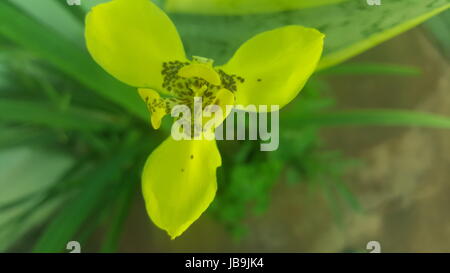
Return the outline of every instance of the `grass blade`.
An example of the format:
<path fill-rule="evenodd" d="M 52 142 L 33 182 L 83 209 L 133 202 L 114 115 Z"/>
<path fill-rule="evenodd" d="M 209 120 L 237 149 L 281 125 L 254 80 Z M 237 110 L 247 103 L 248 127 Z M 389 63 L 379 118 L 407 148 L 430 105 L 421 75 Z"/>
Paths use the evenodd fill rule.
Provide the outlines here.
<path fill-rule="evenodd" d="M 104 196 L 108 191 L 113 181 L 123 172 L 122 168 L 128 164 L 134 157 L 139 149 L 136 147 L 124 147 L 114 156 L 104 162 L 92 173 L 88 177 L 88 182 L 80 194 L 67 205 L 53 220 L 46 228 L 43 234 L 35 245 L 34 252 L 58 252 L 63 250 L 68 242 L 76 239 L 74 236 L 83 224 L 101 205 L 104 201 Z"/>
<path fill-rule="evenodd" d="M 0 117 L 0 121 L 11 122 L 16 122 L 30 124 L 47 126 L 53 128 L 70 130 L 93 131 L 97 131 L 105 129 L 110 129 L 119 128 L 121 121 L 112 119 L 94 112 L 89 112 L 85 110 L 72 108 L 63 111 L 59 111 L 51 107 L 45 103 L 21 101 L 9 99 L 0 99 L 0 109 L 2 109 Z"/>
<path fill-rule="evenodd" d="M 114 211 L 113 212 L 113 219 L 109 226 L 109 229 L 105 237 L 103 244 L 101 248 L 101 252 L 108 253 L 112 253 L 117 251 L 119 241 L 121 232 L 129 210 L 131 206 L 132 201 L 136 188 L 139 178 L 135 177 L 132 182 L 127 180 L 123 182 L 121 186 L 118 190 L 118 196 Z"/>
<path fill-rule="evenodd" d="M 55 30 L 59 34 L 70 40 L 80 46 L 83 46 L 83 25 L 67 10 L 70 8 L 75 9 L 76 7 L 71 7 L 67 5 L 63 8 L 62 4 L 54 0 L 8 0 L 13 4 L 40 22 Z"/>
<path fill-rule="evenodd" d="M 323 75 L 384 75 L 407 76 L 416 76 L 421 74 L 421 70 L 415 67 L 398 65 L 392 64 L 370 63 L 350 63 L 346 64 L 343 64 L 328 68 L 324 70 L 318 72 L 318 74 Z"/>
<path fill-rule="evenodd" d="M 295 124 L 298 126 L 311 126 L 326 127 L 349 126 L 401 126 L 418 127 L 437 128 L 450 129 L 450 118 L 448 117 L 428 113 L 402 110 L 370 109 L 372 110 L 356 110 L 348 111 L 313 114 L 306 116 L 289 116 L 287 112 L 286 116 L 282 120 L 287 126 Z"/>

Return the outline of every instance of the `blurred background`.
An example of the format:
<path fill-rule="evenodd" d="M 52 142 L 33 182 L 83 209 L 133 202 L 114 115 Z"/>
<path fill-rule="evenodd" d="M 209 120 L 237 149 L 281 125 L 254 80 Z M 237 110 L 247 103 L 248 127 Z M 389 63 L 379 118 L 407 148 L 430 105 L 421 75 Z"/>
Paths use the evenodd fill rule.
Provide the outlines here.
<path fill-rule="evenodd" d="M 11 0 L 0 2 L 0 252 L 69 252 L 65 245 L 70 241 L 80 241 L 83 252 L 368 252 L 365 245 L 370 241 L 379 241 L 382 252 L 450 252 L 450 218 L 446 210 L 450 207 L 450 96 L 450 16 L 448 0 L 423 0 L 373 1 L 312 1 L 252 0 L 223 1 L 185 0 L 153 1 L 167 12 L 179 30 L 188 54 L 212 57 L 219 63 L 226 61 L 241 43 L 259 32 L 284 25 L 295 24 L 318 28 L 327 35 L 324 55 L 317 71 L 297 98 L 280 112 L 280 148 L 274 152 L 260 152 L 258 141 L 219 142 L 224 165 L 218 171 L 218 194 L 211 208 L 180 237 L 172 241 L 148 219 L 140 189 L 140 172 L 149 153 L 169 135 L 167 130 L 154 131 L 150 127 L 146 108 L 132 88 L 125 86 L 104 72 L 87 54 L 83 39 L 84 16 L 91 7 L 103 1 L 80 0 L 80 5 L 64 0 Z M 167 118 L 165 128 L 171 127 Z"/>

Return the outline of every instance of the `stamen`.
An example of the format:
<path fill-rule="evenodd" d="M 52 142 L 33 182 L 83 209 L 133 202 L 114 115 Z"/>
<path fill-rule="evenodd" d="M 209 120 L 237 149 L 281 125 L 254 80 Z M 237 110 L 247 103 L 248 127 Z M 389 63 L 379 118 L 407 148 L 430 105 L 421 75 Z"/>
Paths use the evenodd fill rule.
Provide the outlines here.
<path fill-rule="evenodd" d="M 236 75 L 230 75 L 220 69 L 213 68 L 213 60 L 201 57 L 194 56 L 192 62 L 184 62 L 176 61 L 164 62 L 161 73 L 163 77 L 163 82 L 162 87 L 170 93 L 171 98 L 163 98 L 159 97 L 155 102 L 146 102 L 149 106 L 149 110 L 153 113 L 160 109 L 164 108 L 164 113 L 170 113 L 171 109 L 176 105 L 187 105 L 194 113 L 194 97 L 202 97 L 202 110 L 211 105 L 218 105 L 223 109 L 227 103 L 234 104 L 234 94 L 238 89 L 238 84 L 242 84 L 246 81 L 243 77 Z M 194 122 L 190 132 L 185 133 L 193 135 L 196 130 L 194 128 L 201 125 Z"/>
<path fill-rule="evenodd" d="M 163 68 L 161 72 L 164 78 L 162 87 L 175 96 L 182 97 L 200 95 L 196 91 L 204 86 L 213 93 L 215 93 L 224 88 L 229 90 L 234 93 L 238 88 L 238 83 L 244 84 L 245 80 L 243 77 L 235 75 L 230 75 L 220 69 L 216 70 L 212 67 L 213 60 L 201 57 L 193 56 L 193 63 L 176 61 L 166 62 L 163 63 Z"/>

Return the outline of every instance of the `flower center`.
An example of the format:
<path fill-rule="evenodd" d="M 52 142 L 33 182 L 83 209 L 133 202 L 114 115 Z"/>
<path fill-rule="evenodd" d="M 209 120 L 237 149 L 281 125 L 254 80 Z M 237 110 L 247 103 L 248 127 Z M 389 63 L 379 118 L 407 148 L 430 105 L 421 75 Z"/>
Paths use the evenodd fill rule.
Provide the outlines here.
<path fill-rule="evenodd" d="M 204 101 L 208 100 L 212 101 L 215 94 L 222 89 L 226 89 L 234 93 L 237 91 L 237 83 L 238 81 L 242 83 L 246 80 L 241 77 L 236 75 L 229 75 L 220 69 L 216 70 L 213 67 L 213 60 L 201 57 L 195 57 L 194 55 L 192 63 L 186 62 L 175 61 L 163 63 L 163 68 L 162 72 L 163 78 L 163 83 L 162 87 L 171 93 L 175 97 L 180 98 L 200 96 L 204 97 Z"/>
<path fill-rule="evenodd" d="M 223 109 L 228 104 L 234 104 L 234 94 L 237 90 L 237 82 L 244 83 L 245 79 L 236 75 L 230 75 L 219 69 L 213 68 L 213 60 L 201 57 L 194 56 L 192 62 L 171 61 L 162 63 L 162 72 L 163 80 L 162 88 L 170 93 L 165 97 L 160 97 L 156 91 L 140 90 L 142 98 L 146 101 L 148 107 L 152 115 L 152 123 L 154 127 L 158 127 L 163 116 L 170 113 L 172 108 L 178 105 L 185 105 L 190 108 L 193 114 L 195 106 L 195 99 L 200 97 L 202 102 L 201 109 L 205 109 L 208 105 L 217 105 Z"/>

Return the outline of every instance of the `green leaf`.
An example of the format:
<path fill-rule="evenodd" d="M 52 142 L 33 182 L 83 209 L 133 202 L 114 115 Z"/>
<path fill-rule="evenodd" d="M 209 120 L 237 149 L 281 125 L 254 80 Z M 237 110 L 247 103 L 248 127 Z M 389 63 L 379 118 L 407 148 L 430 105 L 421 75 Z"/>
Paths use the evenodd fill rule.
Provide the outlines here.
<path fill-rule="evenodd" d="M 28 128 L 20 126 L 21 127 L 4 126 L 0 126 L 0 149 L 4 149 L 10 147 L 21 145 L 25 143 L 31 143 L 35 144 L 41 141 L 51 140 L 53 136 L 54 138 L 53 132 L 50 132 L 42 130 L 37 130 L 34 128 Z"/>
<path fill-rule="evenodd" d="M 116 155 L 105 161 L 87 176 L 87 181 L 81 192 L 72 200 L 67 205 L 51 222 L 45 229 L 35 246 L 34 252 L 58 252 L 63 250 L 68 242 L 76 239 L 74 236 L 86 220 L 99 209 L 106 209 L 101 205 L 105 203 L 105 197 L 113 182 L 117 180 L 122 173 L 122 168 L 129 164 L 135 155 L 139 147 L 127 145 L 122 148 Z"/>
<path fill-rule="evenodd" d="M 125 221 L 132 203 L 132 198 L 135 192 L 139 179 L 140 178 L 132 176 L 134 177 L 133 181 L 128 181 L 128 179 L 122 182 L 122 185 L 118 189 L 117 195 L 117 199 L 114 205 L 113 216 L 112 222 L 109 225 L 108 232 L 106 233 L 104 241 L 101 248 L 101 252 L 109 253 L 116 252 L 118 245 L 121 232 Z"/>
<path fill-rule="evenodd" d="M 236 239 L 242 236 L 246 229 L 243 225 L 242 220 L 250 214 L 260 214 L 267 209 L 270 199 L 270 192 L 278 178 L 282 169 L 282 161 L 274 158 L 253 158 L 242 163 L 242 156 L 237 163 L 224 165 L 221 169 L 226 167 L 225 176 L 219 176 L 221 186 L 217 195 L 208 212 L 211 213 L 231 231 Z M 248 150 L 252 146 L 251 142 L 247 142 L 244 149 Z M 249 155 L 246 151 L 242 153 Z M 258 154 L 254 150 L 253 153 Z M 264 153 L 259 155 L 264 156 Z"/>
<path fill-rule="evenodd" d="M 54 0 L 7 0 L 15 5 L 38 21 L 53 29 L 60 35 L 83 47 L 83 25 L 70 13 L 68 9 L 73 9 L 76 7 L 67 5 L 64 0 L 62 4 Z"/>
<path fill-rule="evenodd" d="M 440 46 L 448 58 L 450 58 L 450 34 L 449 36 L 450 30 L 450 11 L 446 11 L 438 16 L 434 17 L 425 24 L 425 26 L 437 40 Z"/>
<path fill-rule="evenodd" d="M 41 199 L 25 198 L 37 193 L 41 193 L 43 189 L 48 188 L 55 184 L 74 164 L 73 158 L 64 154 L 42 150 L 25 146 L 21 146 L 0 151 L 0 195 L 0 207 L 5 207 L 0 212 L 0 252 L 4 252 L 22 236 L 32 228 L 41 223 L 53 212 L 61 200 L 57 199 L 47 203 L 41 204 Z M 6 211 L 5 205 L 14 202 L 15 206 L 8 206 Z M 17 201 L 22 199 L 22 203 Z"/>
<path fill-rule="evenodd" d="M 450 7 L 448 0 L 408 0 L 382 1 L 382 6 L 369 6 L 366 1 L 351 0 L 338 4 L 312 9 L 270 14 L 239 16 L 208 16 L 173 14 L 172 16 L 180 32 L 189 55 L 198 55 L 213 58 L 220 63 L 226 62 L 242 43 L 258 33 L 284 25 L 295 24 L 316 28 L 326 34 L 324 54 L 318 68 L 322 69 L 340 63 L 368 49 L 411 28 Z"/>
<path fill-rule="evenodd" d="M 17 252 L 17 250 L 22 251 L 28 247 L 30 242 L 25 241 L 22 239 L 27 239 L 26 235 L 41 225 L 54 213 L 64 200 L 64 196 L 59 196 L 49 200 L 39 199 L 33 200 L 23 203 L 8 212 L 14 213 L 14 217 L 10 219 L 8 217 L 8 223 L 0 227 L 0 252 Z M 2 213 L 3 216 L 6 213 Z"/>
<path fill-rule="evenodd" d="M 0 108 L 2 112 L 0 116 L 0 121 L 13 122 L 48 126 L 54 128 L 72 130 L 96 131 L 105 129 L 118 128 L 123 121 L 104 116 L 99 113 L 74 108 L 70 108 L 64 111 L 57 110 L 45 103 L 21 101 L 9 99 L 0 99 Z"/>
<path fill-rule="evenodd" d="M 91 58 L 85 49 L 82 49 L 75 44 L 61 36 L 52 29 L 40 24 L 24 14 L 6 2 L 0 2 L 0 34 L 20 46 L 30 51 L 60 70 L 67 74 L 111 101 L 123 107 L 144 120 L 147 120 L 148 114 L 145 106 L 139 97 L 135 89 L 122 84 L 110 76 L 99 67 Z"/>
<path fill-rule="evenodd" d="M 408 76 L 415 76 L 420 75 L 421 71 L 420 69 L 414 67 L 390 64 L 372 63 L 345 63 L 322 70 L 317 74 L 324 75 L 385 75 Z"/>
<path fill-rule="evenodd" d="M 88 11 L 93 7 L 99 4 L 104 3 L 109 1 L 111 0 L 91 0 L 87 1 L 84 1 L 84 2 L 81 6 L 83 10 L 87 12 Z"/>
<path fill-rule="evenodd" d="M 316 126 L 320 127 L 353 126 L 401 126 L 420 127 L 437 128 L 450 129 L 450 117 L 448 117 L 426 113 L 403 110 L 393 110 L 373 109 L 371 110 L 356 110 L 305 115 L 303 116 L 298 116 L 286 114 L 281 121 L 283 125 L 290 126 L 296 125 L 297 126 Z"/>
<path fill-rule="evenodd" d="M 326 48 L 325 54 L 319 65 L 319 69 L 331 66 L 340 63 L 377 45 L 419 24 L 449 8 L 450 4 L 448 0 L 399 0 L 395 1 L 383 1 L 381 6 L 370 6 L 353 1 L 345 4 L 341 7 L 340 22 L 342 25 L 335 24 L 335 26 L 329 30 L 323 28 L 325 33 L 331 41 Z M 331 20 L 336 20 L 338 19 L 335 15 Z M 347 15 L 343 9 L 348 9 Z M 351 18 L 348 22 L 345 18 Z"/>
<path fill-rule="evenodd" d="M 239 15 L 276 12 L 283 11 L 304 9 L 333 4 L 347 0 L 274 0 L 198 0 L 164 0 L 164 7 L 168 12 L 212 15 Z"/>

